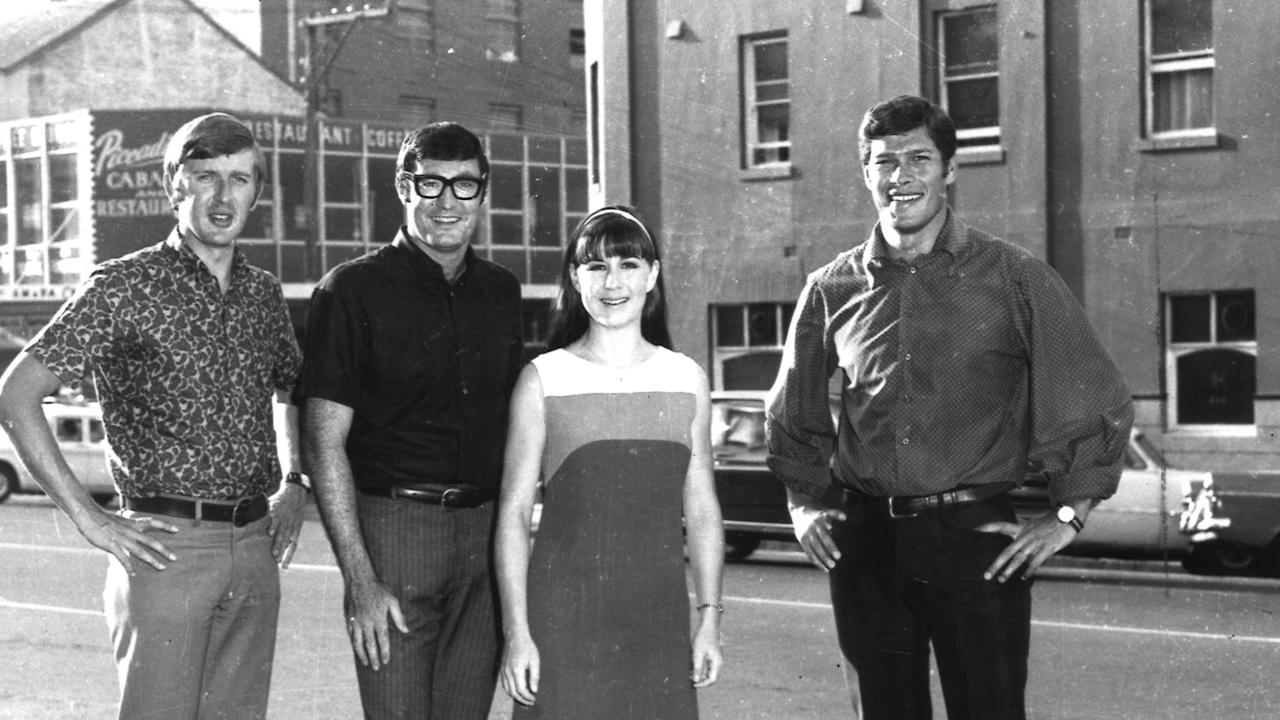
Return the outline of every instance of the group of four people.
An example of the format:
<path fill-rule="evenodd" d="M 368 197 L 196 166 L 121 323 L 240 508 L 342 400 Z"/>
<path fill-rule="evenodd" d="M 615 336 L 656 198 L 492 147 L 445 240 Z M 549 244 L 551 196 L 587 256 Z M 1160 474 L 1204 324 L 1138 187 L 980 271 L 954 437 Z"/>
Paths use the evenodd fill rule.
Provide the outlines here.
<path fill-rule="evenodd" d="M 266 179 L 261 152 L 245 125 L 218 112 L 190 121 L 173 136 L 165 156 L 163 179 L 178 222 L 167 241 L 100 265 L 0 379 L 0 419 L 30 471 L 90 543 L 111 554 L 104 599 L 122 685 L 119 718 L 261 718 L 266 714 L 280 592 L 277 564 L 286 568 L 296 545 L 307 493 L 313 491 L 344 580 L 344 612 L 366 717 L 487 719 L 496 681 L 515 699 L 514 718 L 697 718 L 696 691 L 719 677 L 723 536 L 713 480 L 709 380 L 697 363 L 671 349 L 659 248 L 650 228 L 627 206 L 604 206 L 585 217 L 566 245 L 547 352 L 523 368 L 519 281 L 471 249 L 488 188 L 488 161 L 479 139 L 456 123 L 433 123 L 406 136 L 394 178 L 406 222 L 392 242 L 330 271 L 314 290 L 301 353 L 278 282 L 247 263 L 235 243 Z M 1126 388 L 1066 287 L 1044 263 L 961 222 L 947 207 L 947 187 L 955 180 L 955 130 L 945 111 L 904 95 L 871 108 L 860 128 L 863 174 L 880 216 L 869 238 L 810 276 L 799 302 L 768 411 L 770 465 L 786 486 L 797 537 L 813 562 L 828 572 L 855 717 L 928 718 L 930 644 L 936 654 L 950 718 L 1024 718 L 1032 573 L 1077 533 L 1093 504 L 1113 491 L 1132 413 Z M 60 454 L 39 406 L 59 385 L 91 374 L 99 395 L 122 509 L 108 513 L 93 502 Z M 1059 512 L 1019 525 L 1004 492 L 1019 480 L 1029 456 L 1044 463 Z M 828 411 L 828 382 L 841 370 L 839 425 Z M 531 518 L 540 494 L 543 507 L 534 544 Z M 693 571 L 691 614 L 685 559 Z"/>

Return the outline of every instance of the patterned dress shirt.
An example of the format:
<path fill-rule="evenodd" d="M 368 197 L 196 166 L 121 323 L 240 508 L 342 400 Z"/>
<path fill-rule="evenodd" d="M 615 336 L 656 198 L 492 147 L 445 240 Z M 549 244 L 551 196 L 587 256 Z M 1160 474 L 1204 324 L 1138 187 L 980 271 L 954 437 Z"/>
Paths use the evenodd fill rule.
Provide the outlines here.
<path fill-rule="evenodd" d="M 1112 495 L 1134 414 L 1129 390 L 1068 288 L 1048 265 L 1017 247 L 968 226 L 950 213 L 932 252 L 910 262 L 890 258 L 878 224 L 869 239 L 810 275 L 800 298 L 777 381 L 770 397 L 767 427 L 771 469 L 790 488 L 820 498 L 833 479 L 872 496 L 933 494 L 966 485 L 1022 481 L 1028 458 L 1045 464 L 1053 502 Z M 839 425 L 834 428 L 828 402 L 829 380 L 838 368 L 841 372 Z"/>
<path fill-rule="evenodd" d="M 142 498 L 164 493 L 225 500 L 274 491 L 281 479 L 272 408 L 275 390 L 291 390 L 300 370 L 301 356 L 279 283 L 267 272 L 250 265 L 237 249 L 228 290 L 223 294 L 215 277 L 174 230 L 165 242 L 101 264 L 28 346 L 30 353 L 65 382 L 75 382 L 92 373 L 103 410 L 111 471 L 120 494 Z"/>

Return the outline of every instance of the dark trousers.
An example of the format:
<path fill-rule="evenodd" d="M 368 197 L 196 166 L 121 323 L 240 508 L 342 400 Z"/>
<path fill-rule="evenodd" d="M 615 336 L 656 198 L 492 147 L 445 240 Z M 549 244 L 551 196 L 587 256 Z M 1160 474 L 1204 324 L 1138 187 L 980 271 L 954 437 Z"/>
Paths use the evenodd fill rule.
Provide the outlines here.
<path fill-rule="evenodd" d="M 1004 584 L 982 578 L 982 573 L 1011 539 L 1006 535 L 981 533 L 972 529 L 990 521 L 1013 521 L 1014 513 L 1006 494 L 990 500 L 936 509 L 911 519 L 891 519 L 886 512 L 858 502 L 847 503 L 848 521 L 833 528 L 843 556 L 829 577 L 840 647 L 851 670 L 855 672 L 865 720 L 931 720 L 929 646 L 935 654 L 949 720 L 1025 720 L 1025 691 L 1030 630 L 1031 582 L 1013 579 Z"/>
<path fill-rule="evenodd" d="M 364 713 L 369 719 L 442 720 L 486 720 L 496 687 L 499 642 L 493 575 L 490 558 L 495 503 L 488 503 L 476 508 L 449 508 L 402 499 L 358 495 L 358 509 L 364 540 L 378 577 L 397 598 L 411 632 L 404 634 L 390 627 L 390 662 L 375 671 L 356 662 L 356 672 Z"/>

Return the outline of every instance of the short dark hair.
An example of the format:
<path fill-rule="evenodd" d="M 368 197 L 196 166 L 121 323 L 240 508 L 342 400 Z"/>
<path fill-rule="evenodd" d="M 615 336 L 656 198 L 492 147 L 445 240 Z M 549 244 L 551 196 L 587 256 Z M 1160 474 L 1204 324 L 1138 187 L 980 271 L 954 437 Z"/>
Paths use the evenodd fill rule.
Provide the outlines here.
<path fill-rule="evenodd" d="M 403 173 L 414 173 L 417 164 L 428 160 L 445 161 L 458 161 L 477 160 L 481 175 L 487 178 L 489 171 L 489 162 L 482 143 L 476 135 L 457 123 L 442 121 L 429 124 L 407 134 L 401 146 L 397 160 L 397 178 Z"/>
<path fill-rule="evenodd" d="M 586 333 L 589 323 L 589 317 L 583 305 L 581 295 L 571 282 L 574 269 L 586 262 L 610 257 L 639 258 L 651 264 L 659 260 L 658 246 L 651 231 L 629 206 L 615 205 L 600 208 L 585 217 L 577 226 L 566 245 L 558 281 L 558 289 L 548 334 L 548 350 L 555 350 L 566 346 Z M 660 271 L 655 287 L 646 296 L 641 319 L 641 334 L 649 342 L 669 349 L 672 347 L 667 319 L 663 275 Z"/>
<path fill-rule="evenodd" d="M 861 161 L 864 166 L 870 161 L 870 145 L 872 141 L 889 136 L 906 134 L 918 128 L 924 128 L 942 155 L 944 165 L 954 157 L 957 146 L 956 132 L 954 122 L 943 108 L 919 96 L 901 95 L 875 105 L 866 112 L 859 128 L 859 146 Z"/>
<path fill-rule="evenodd" d="M 252 149 L 254 156 L 254 169 L 258 192 L 260 193 L 266 180 L 266 169 L 263 154 L 250 129 L 239 119 L 227 113 L 217 112 L 197 117 L 182 125 L 169 140 L 164 157 L 164 177 L 171 182 L 181 166 L 189 160 L 210 159 L 237 153 L 245 149 Z"/>

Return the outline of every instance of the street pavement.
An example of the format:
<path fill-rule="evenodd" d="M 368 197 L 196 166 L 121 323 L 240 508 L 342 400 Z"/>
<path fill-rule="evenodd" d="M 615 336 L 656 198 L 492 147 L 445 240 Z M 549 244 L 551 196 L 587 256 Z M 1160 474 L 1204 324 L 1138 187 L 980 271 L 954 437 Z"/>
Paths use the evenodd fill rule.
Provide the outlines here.
<path fill-rule="evenodd" d="M 1184 575 L 1175 563 L 1062 559 L 1043 572 L 1036 585 L 1028 704 L 1032 720 L 1121 719 L 1272 720 L 1280 716 L 1280 691 L 1274 678 L 1280 667 L 1280 580 L 1201 578 Z M 93 720 L 113 717 L 117 682 L 100 606 L 105 557 L 85 544 L 73 527 L 44 497 L 17 497 L 0 507 L 0 716 L 0 720 Z M 782 543 L 726 568 L 724 638 L 727 665 L 718 684 L 699 693 L 703 719 L 762 720 L 850 717 L 824 574 L 806 564 L 795 548 Z M 283 604 L 269 718 L 289 720 L 360 717 L 350 651 L 342 625 L 342 585 L 321 527 L 313 515 L 306 525 L 294 567 L 283 574 Z M 498 690 L 490 720 L 508 720 L 511 702 Z M 945 717 L 935 683 L 935 717 Z"/>

